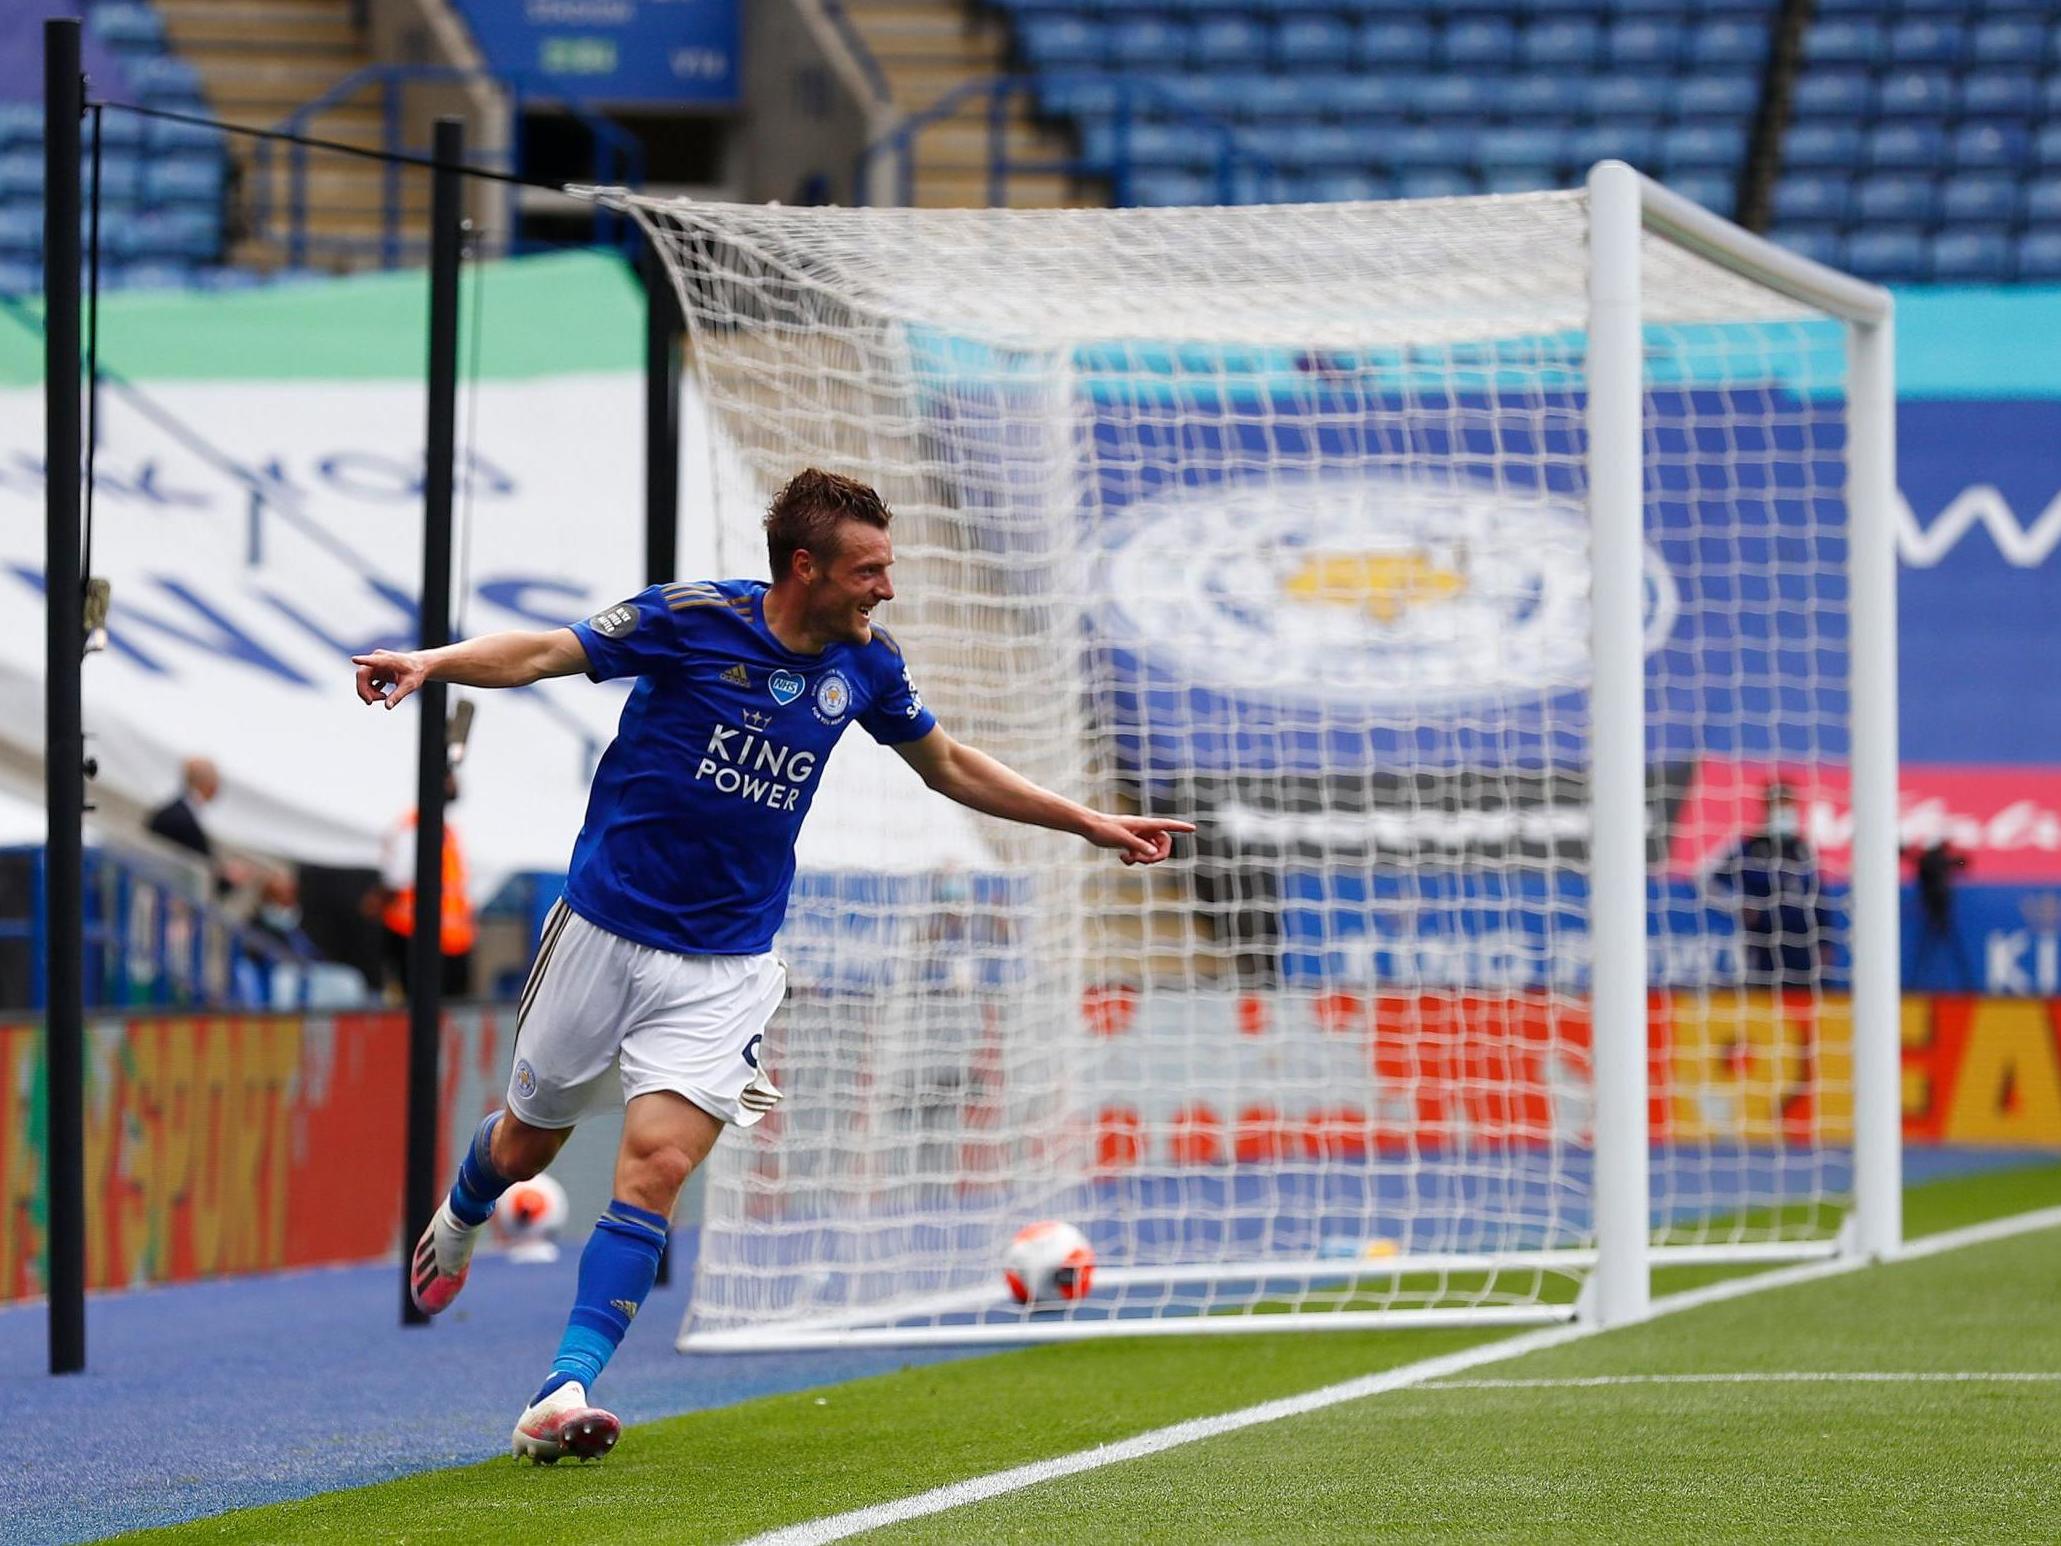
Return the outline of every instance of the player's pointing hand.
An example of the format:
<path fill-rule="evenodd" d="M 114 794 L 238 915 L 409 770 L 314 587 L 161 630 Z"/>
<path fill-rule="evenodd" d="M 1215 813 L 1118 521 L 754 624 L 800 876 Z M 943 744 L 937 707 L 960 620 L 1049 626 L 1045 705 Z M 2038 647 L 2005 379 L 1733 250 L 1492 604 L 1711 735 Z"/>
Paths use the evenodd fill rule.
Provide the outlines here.
<path fill-rule="evenodd" d="M 1100 847 L 1117 850 L 1125 864 L 1154 864 L 1166 859 L 1171 854 L 1173 833 L 1193 833 L 1197 828 L 1190 822 L 1152 817 L 1111 816 L 1102 818 L 1101 823 L 1087 834 L 1089 841 Z"/>
<path fill-rule="evenodd" d="M 419 652 L 375 650 L 367 654 L 352 657 L 356 667 L 356 689 L 361 701 L 367 705 L 382 702 L 390 709 L 421 687 L 427 679 L 427 663 Z"/>

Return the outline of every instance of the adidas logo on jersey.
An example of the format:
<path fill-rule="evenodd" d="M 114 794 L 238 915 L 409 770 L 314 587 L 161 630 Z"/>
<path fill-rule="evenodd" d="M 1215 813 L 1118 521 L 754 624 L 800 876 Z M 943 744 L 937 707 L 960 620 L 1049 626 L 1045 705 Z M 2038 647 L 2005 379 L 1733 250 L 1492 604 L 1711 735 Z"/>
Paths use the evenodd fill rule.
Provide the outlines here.
<path fill-rule="evenodd" d="M 749 676 L 744 666 L 740 663 L 732 666 L 721 674 L 721 679 L 725 681 L 741 687 L 749 688 L 751 684 Z"/>

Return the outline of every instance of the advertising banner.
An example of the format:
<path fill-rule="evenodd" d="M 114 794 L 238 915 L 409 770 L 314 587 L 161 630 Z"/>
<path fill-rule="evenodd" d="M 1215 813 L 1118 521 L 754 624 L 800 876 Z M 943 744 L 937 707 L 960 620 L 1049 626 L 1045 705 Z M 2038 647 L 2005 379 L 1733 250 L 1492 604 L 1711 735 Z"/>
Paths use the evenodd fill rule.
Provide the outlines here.
<path fill-rule="evenodd" d="M 456 5 L 492 70 L 531 90 L 555 88 L 569 98 L 606 103 L 644 102 L 714 107 L 733 105 L 739 98 L 740 0 L 456 0 Z"/>

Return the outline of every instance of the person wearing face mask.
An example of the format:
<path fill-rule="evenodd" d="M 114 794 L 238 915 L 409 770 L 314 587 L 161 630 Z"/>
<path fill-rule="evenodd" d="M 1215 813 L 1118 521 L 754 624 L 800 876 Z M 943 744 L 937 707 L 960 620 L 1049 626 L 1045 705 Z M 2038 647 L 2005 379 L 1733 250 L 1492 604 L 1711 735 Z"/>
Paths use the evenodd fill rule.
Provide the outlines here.
<path fill-rule="evenodd" d="M 1813 988 L 1819 981 L 1826 920 L 1815 856 L 1802 829 L 1801 816 L 1790 788 L 1776 781 L 1767 787 L 1761 830 L 1743 835 L 1720 859 L 1711 872 L 1712 885 L 1738 900 L 1738 920 L 1747 985 L 1759 987 Z"/>
<path fill-rule="evenodd" d="M 250 919 L 250 929 L 303 959 L 320 959 L 321 953 L 303 927 L 298 887 L 293 875 L 285 871 L 268 871 L 263 879 L 258 906 Z"/>

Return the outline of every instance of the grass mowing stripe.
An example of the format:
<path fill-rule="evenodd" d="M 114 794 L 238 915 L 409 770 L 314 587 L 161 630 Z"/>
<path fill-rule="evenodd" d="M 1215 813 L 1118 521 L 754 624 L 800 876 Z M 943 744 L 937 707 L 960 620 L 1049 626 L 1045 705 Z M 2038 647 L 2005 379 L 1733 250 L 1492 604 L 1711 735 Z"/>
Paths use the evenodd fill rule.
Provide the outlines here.
<path fill-rule="evenodd" d="M 816 1546 L 982 1502 L 1052 1480 L 1131 1461 L 1245 1429 L 1416 1386 L 1473 1368 L 1559 1347 L 1601 1334 L 1606 1328 L 1578 1324 L 1521 1335 L 1259 1405 L 1150 1431 L 1120 1442 L 958 1482 L 909 1497 L 761 1534 L 746 1546 Z M 1835 1259 L 1723 1281 L 1653 1302 L 1651 1320 L 1764 1291 L 1847 1275 L 1880 1264 L 1860 1259 Z M 1893 1261 L 1918 1259 L 2061 1226 L 2061 1206 L 1942 1232 L 1910 1243 Z"/>
<path fill-rule="evenodd" d="M 2061 1383 L 2061 1372 L 1959 1371 L 1768 1371 L 1762 1372 L 1690 1373 L 1641 1375 L 1629 1374 L 1527 1379 L 1510 1378 L 1456 1379 L 1427 1382 L 1421 1388 L 1428 1391 L 1584 1389 L 1644 1385 L 1710 1385 L 1776 1383 Z"/>

